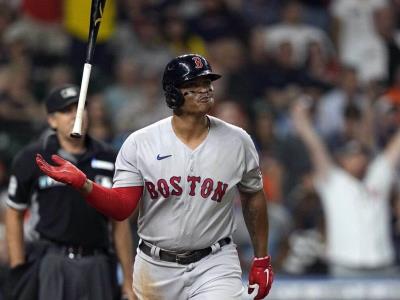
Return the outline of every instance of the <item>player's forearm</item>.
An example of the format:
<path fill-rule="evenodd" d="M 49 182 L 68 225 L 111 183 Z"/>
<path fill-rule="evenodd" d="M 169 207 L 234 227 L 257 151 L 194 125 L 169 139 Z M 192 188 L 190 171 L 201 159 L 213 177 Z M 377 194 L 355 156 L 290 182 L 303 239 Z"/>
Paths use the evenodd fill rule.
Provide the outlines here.
<path fill-rule="evenodd" d="M 88 179 L 80 190 L 85 196 L 86 201 L 92 206 L 105 215 L 115 220 L 121 221 L 129 217 L 135 209 L 141 197 L 143 190 L 143 186 L 138 186 L 118 188 L 106 188 L 89 180 Z"/>
<path fill-rule="evenodd" d="M 120 263 L 124 277 L 124 281 L 129 281 L 132 286 L 132 275 L 133 255 L 132 236 L 130 228 L 129 220 L 125 220 L 121 222 L 113 221 L 113 231 L 115 247 L 118 259 Z"/>
<path fill-rule="evenodd" d="M 6 237 L 9 256 L 9 263 L 10 267 L 14 267 L 25 262 L 25 254 L 23 232 L 23 213 L 8 207 L 6 210 L 6 216 L 5 220 L 6 230 Z"/>
<path fill-rule="evenodd" d="M 267 208 L 266 201 L 262 190 L 258 192 L 253 194 L 249 194 L 241 193 L 243 214 L 246 225 L 253 245 L 255 257 L 265 257 L 268 253 L 268 221 Z"/>

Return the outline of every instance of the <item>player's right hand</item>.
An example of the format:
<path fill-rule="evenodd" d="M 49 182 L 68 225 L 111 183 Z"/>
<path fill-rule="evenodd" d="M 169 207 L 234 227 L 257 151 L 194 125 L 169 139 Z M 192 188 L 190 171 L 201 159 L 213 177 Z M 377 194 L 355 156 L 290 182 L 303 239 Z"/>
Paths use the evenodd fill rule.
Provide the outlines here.
<path fill-rule="evenodd" d="M 36 162 L 41 171 L 47 175 L 55 180 L 66 184 L 71 186 L 76 189 L 81 189 L 84 185 L 87 178 L 85 174 L 70 162 L 64 159 L 57 155 L 52 155 L 52 161 L 58 165 L 55 166 L 48 164 L 40 154 L 36 154 Z"/>

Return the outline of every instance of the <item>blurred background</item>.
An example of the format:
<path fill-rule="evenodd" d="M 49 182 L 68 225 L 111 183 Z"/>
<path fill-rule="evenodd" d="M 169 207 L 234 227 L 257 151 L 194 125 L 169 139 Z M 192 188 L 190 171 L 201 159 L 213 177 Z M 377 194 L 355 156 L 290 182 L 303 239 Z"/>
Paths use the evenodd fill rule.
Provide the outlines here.
<path fill-rule="evenodd" d="M 347 139 L 355 139 L 368 148 L 369 153 L 380 154 L 400 126 L 400 0 L 394 0 L 168 0 L 107 0 L 104 16 L 97 41 L 88 98 L 88 109 L 91 121 L 90 134 L 109 143 L 118 149 L 129 133 L 169 115 L 162 93 L 161 82 L 163 68 L 171 58 L 184 53 L 196 53 L 206 56 L 216 73 L 223 74 L 222 80 L 215 82 L 216 104 L 212 114 L 247 130 L 251 135 L 260 154 L 265 192 L 268 200 L 270 226 L 269 249 L 272 256 L 276 279 L 268 299 L 400 299 L 399 261 L 400 253 L 400 172 L 396 173 L 388 201 L 390 207 L 382 213 L 390 222 L 390 228 L 381 234 L 387 235 L 392 255 L 386 261 L 393 272 L 379 272 L 379 267 L 342 262 L 359 271 L 356 276 L 344 276 L 331 272 L 332 262 L 327 241 L 332 230 L 326 230 L 326 222 L 332 212 L 325 209 L 313 184 L 312 175 L 313 168 L 308 151 L 294 129 L 290 107 L 303 94 L 309 95 L 309 111 L 313 126 L 332 154 Z M 0 195 L 2 212 L 7 191 L 10 162 L 19 149 L 38 137 L 47 128 L 43 99 L 52 87 L 71 82 L 79 85 L 85 56 L 90 6 L 90 0 L 0 0 Z M 250 242 L 241 214 L 240 201 L 235 208 L 239 225 L 235 236 L 243 269 L 243 282 L 247 281 L 247 271 L 253 255 Z M 0 286 L 7 268 L 7 252 L 5 248 L 3 216 L 0 211 Z M 357 226 L 358 218 L 351 218 L 335 235 Z M 343 218 L 349 215 L 346 210 L 363 209 L 350 205 L 343 208 Z M 343 241 L 345 249 L 351 249 L 356 241 Z M 357 254 L 360 261 L 369 261 L 362 250 Z M 366 232 L 375 230 L 373 219 Z M 360 234 L 359 239 L 369 239 L 368 235 Z M 131 224 L 135 228 L 134 216 Z"/>

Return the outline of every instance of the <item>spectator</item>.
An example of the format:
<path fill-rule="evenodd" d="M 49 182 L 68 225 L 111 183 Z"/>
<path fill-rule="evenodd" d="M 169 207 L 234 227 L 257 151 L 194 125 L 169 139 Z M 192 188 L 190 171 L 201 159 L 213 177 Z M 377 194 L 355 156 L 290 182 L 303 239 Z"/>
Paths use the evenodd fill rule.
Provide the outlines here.
<path fill-rule="evenodd" d="M 290 121 L 287 114 L 288 107 L 291 101 L 287 95 L 289 93 L 285 90 L 281 91 L 271 89 L 269 92 L 269 102 L 265 103 L 261 102 L 256 103 L 253 109 L 254 121 L 253 120 L 254 134 L 256 144 L 263 154 L 263 158 L 267 158 L 272 159 L 274 164 L 278 166 L 282 170 L 278 173 L 280 176 L 279 181 L 279 192 L 280 196 L 275 198 L 282 202 L 286 207 L 290 208 L 290 204 L 288 201 L 288 195 L 294 187 L 298 185 L 302 176 L 309 168 L 309 162 L 307 153 L 302 143 L 292 134 Z M 264 182 L 265 186 L 269 186 L 269 182 Z M 263 163 L 262 165 L 268 165 L 268 162 Z"/>
<path fill-rule="evenodd" d="M 277 138 L 282 140 L 287 138 L 291 136 L 292 131 L 293 131 L 289 114 L 289 110 L 291 103 L 296 96 L 297 98 L 302 91 L 300 87 L 294 84 L 284 84 L 271 87 L 265 90 L 264 96 L 257 101 L 253 107 L 253 111 L 256 112 L 260 109 L 265 109 L 265 107 L 270 111 L 273 117 L 274 121 L 274 133 Z"/>
<path fill-rule="evenodd" d="M 255 137 L 256 145 L 263 153 L 267 154 L 272 157 L 278 157 L 279 149 L 282 142 L 280 138 L 276 136 L 276 132 L 274 120 L 273 116 L 271 112 L 268 108 L 264 107 L 260 104 L 256 106 L 257 110 L 254 114 L 255 114 L 254 127 L 254 133 Z"/>
<path fill-rule="evenodd" d="M 117 115 L 119 131 L 124 133 L 133 130 L 137 130 L 146 126 L 149 125 L 156 120 L 164 118 L 168 116 L 169 112 L 168 108 L 164 105 L 163 96 L 159 89 L 159 73 L 145 72 L 142 76 L 142 80 L 140 81 L 141 99 L 131 99 Z"/>
<path fill-rule="evenodd" d="M 116 76 L 116 82 L 108 87 L 104 92 L 105 98 L 105 103 L 111 119 L 112 126 L 116 131 L 117 134 L 124 133 L 129 130 L 140 128 L 149 124 L 156 119 L 167 116 L 167 110 L 162 102 L 162 96 L 159 91 L 158 86 L 159 82 L 156 76 L 159 73 L 154 73 L 153 70 L 145 70 L 142 74 L 142 79 L 140 76 L 138 65 L 131 59 L 123 57 L 115 68 Z"/>
<path fill-rule="evenodd" d="M 112 126 L 118 131 L 122 131 L 127 128 L 123 128 L 123 124 L 120 124 L 119 114 L 131 103 L 139 107 L 143 104 L 143 96 L 142 89 L 140 85 L 140 78 L 139 69 L 137 63 L 132 59 L 125 57 L 119 60 L 115 67 L 115 82 L 108 86 L 104 91 L 106 107 L 111 118 Z"/>
<path fill-rule="evenodd" d="M 242 15 L 235 11 L 231 6 L 227 0 L 203 0 L 199 3 L 200 5 L 199 14 L 190 20 L 190 26 L 192 31 L 200 36 L 208 43 L 212 43 L 225 38 L 231 38 L 240 40 L 245 45 L 247 45 L 249 33 L 249 27 Z"/>
<path fill-rule="evenodd" d="M 4 35 L 4 39 L 3 39 L 5 47 L 6 65 L 17 66 L 22 66 L 24 67 L 33 65 L 32 62 L 32 53 L 29 52 L 29 48 L 26 42 L 22 37 L 13 35 L 8 30 Z"/>
<path fill-rule="evenodd" d="M 279 20 L 279 16 L 276 12 L 281 10 L 282 5 L 284 1 L 278 0 L 263 1 L 255 0 L 249 0 L 245 1 L 241 1 L 241 6 L 242 5 L 241 9 L 246 19 L 250 24 L 254 26 L 261 25 L 266 25 L 278 22 Z"/>
<path fill-rule="evenodd" d="M 239 40 L 231 38 L 222 38 L 213 43 L 209 48 L 210 52 L 214 54 L 214 59 L 220 64 L 220 68 L 227 74 L 224 79 L 226 85 L 225 89 L 226 91 L 225 96 L 239 103 L 247 110 L 252 103 L 252 102 L 257 92 L 255 88 L 257 80 L 264 82 L 264 79 L 256 77 L 257 73 L 252 73 L 252 67 L 248 65 L 249 59 L 245 48 Z"/>
<path fill-rule="evenodd" d="M 399 112 L 398 107 L 396 107 L 389 105 L 385 107 L 386 105 L 380 103 L 379 106 L 376 118 L 376 134 L 377 144 L 379 148 L 385 145 L 399 126 Z"/>
<path fill-rule="evenodd" d="M 282 263 L 283 272 L 293 275 L 319 275 L 327 273 L 327 269 L 325 249 L 325 220 L 323 215 L 322 204 L 318 195 L 313 187 L 311 170 L 305 170 L 298 183 L 290 192 L 288 196 L 288 203 L 291 214 L 293 220 L 293 224 L 288 239 L 288 247 L 286 255 L 280 253 L 283 256 Z"/>
<path fill-rule="evenodd" d="M 261 26 L 252 28 L 249 40 L 249 50 L 243 55 L 247 58 L 245 62 L 246 66 L 243 70 L 245 79 L 249 97 L 248 101 L 254 102 L 255 99 L 262 97 L 263 94 L 266 88 L 268 88 L 273 80 L 274 74 L 272 63 L 272 58 L 268 55 L 267 48 L 264 41 L 264 34 Z"/>
<path fill-rule="evenodd" d="M 145 17 L 142 13 L 142 15 L 136 15 L 134 11 L 129 11 L 128 19 L 118 26 L 117 30 L 110 43 L 110 46 L 115 57 L 122 59 L 134 59 L 140 67 L 153 72 L 161 72 L 166 61 L 168 61 L 173 55 L 166 45 L 159 26 L 158 15 L 156 15 L 152 12 L 147 12 Z"/>
<path fill-rule="evenodd" d="M 305 23 L 306 23 L 319 28 L 325 31 L 325 32 L 329 32 L 330 24 L 331 26 L 331 21 L 329 13 L 329 5 L 332 0 L 300 0 L 305 7 L 304 12 L 304 19 Z"/>
<path fill-rule="evenodd" d="M 307 46 L 312 42 L 317 42 L 325 53 L 331 53 L 333 50 L 333 45 L 323 30 L 303 23 L 302 18 L 302 14 L 303 6 L 298 0 L 290 0 L 282 9 L 281 22 L 271 26 L 267 26 L 265 29 L 265 42 L 268 48 L 271 53 L 276 53 L 282 45 L 286 45 L 288 43 L 293 52 L 293 57 L 294 63 L 298 66 L 304 63 L 306 59 Z"/>
<path fill-rule="evenodd" d="M 389 2 L 386 0 L 337 0 L 332 2 L 330 9 L 331 14 L 335 23 L 332 27 L 332 32 L 340 57 L 341 63 L 355 68 L 362 83 L 367 83 L 372 80 L 381 80 L 386 78 L 386 55 L 383 44 L 376 32 L 374 27 L 373 14 L 376 9 L 384 6 Z"/>
<path fill-rule="evenodd" d="M 213 115 L 229 123 L 249 131 L 249 121 L 242 107 L 237 103 L 232 101 L 226 100 L 228 101 L 222 101 L 217 103 L 215 108 L 213 110 Z"/>
<path fill-rule="evenodd" d="M 69 66 L 64 64 L 65 65 L 57 65 L 50 69 L 50 72 L 48 80 L 49 82 L 49 89 L 52 90 L 52 89 L 57 87 L 58 86 L 64 85 L 72 81 L 73 77 L 73 75 L 70 67 Z"/>
<path fill-rule="evenodd" d="M 167 44 L 171 51 L 175 55 L 180 55 L 184 53 L 197 53 L 202 55 L 206 55 L 206 46 L 204 40 L 199 36 L 189 31 L 188 25 L 184 18 L 180 15 L 177 7 L 173 6 L 168 11 L 163 21 L 162 30 Z"/>
<path fill-rule="evenodd" d="M 350 67 L 343 67 L 340 74 L 338 86 L 336 86 L 321 97 L 318 101 L 316 115 L 317 128 L 324 137 L 328 137 L 341 131 L 344 125 L 344 110 L 347 105 L 351 104 L 356 106 L 362 110 L 365 105 L 367 96 L 362 89 L 361 90 L 356 70 Z"/>
<path fill-rule="evenodd" d="M 292 116 L 294 124 L 299 135 L 309 150 L 313 166 L 314 185 L 321 199 L 325 215 L 326 223 L 327 255 L 330 273 L 335 276 L 352 276 L 391 275 L 396 274 L 394 246 L 392 240 L 390 218 L 390 192 L 394 181 L 395 169 L 398 164 L 400 156 L 400 130 L 396 133 L 384 149 L 376 158 L 372 158 L 363 145 L 355 140 L 348 141 L 335 152 L 335 160 L 331 157 L 322 141 L 312 126 L 304 101 L 297 101 L 292 108 Z"/>
<path fill-rule="evenodd" d="M 63 57 L 68 46 L 68 40 L 62 28 L 62 0 L 24 0 L 18 1 L 20 5 L 21 16 L 7 29 L 6 36 L 22 39 L 32 53 L 33 56 L 38 57 L 45 57 L 48 59 L 47 63 L 49 63 L 50 58 L 57 57 Z"/>
<path fill-rule="evenodd" d="M 275 254 L 276 260 L 280 260 L 280 252 L 282 245 L 286 240 L 292 225 L 292 222 L 288 211 L 284 205 L 282 188 L 283 172 L 283 167 L 280 161 L 273 157 L 266 154 L 261 153 L 261 167 L 263 175 L 263 188 L 268 202 L 269 230 L 270 230 L 269 237 L 269 246 L 270 252 Z"/>
<path fill-rule="evenodd" d="M 400 102 L 397 102 L 400 100 L 398 87 L 398 81 L 397 79 L 395 85 L 389 88 L 376 102 L 374 106 L 374 117 L 375 121 L 374 123 L 375 127 L 374 136 L 377 142 L 378 147 L 383 147 L 387 142 L 399 126 L 400 122 Z"/>
<path fill-rule="evenodd" d="M 348 104 L 344 110 L 344 120 L 343 127 L 341 131 L 329 137 L 326 141 L 331 152 L 335 152 L 337 148 L 339 148 L 347 141 L 352 140 L 356 140 L 363 144 L 370 151 L 375 150 L 376 144 L 376 140 L 371 133 L 374 129 L 373 127 L 372 108 L 370 104 L 366 104 L 368 107 L 364 113 L 354 104 Z"/>
<path fill-rule="evenodd" d="M 337 83 L 339 72 L 340 70 L 339 65 L 334 55 L 323 50 L 320 44 L 314 41 L 313 41 L 308 44 L 307 51 L 305 66 L 310 77 L 323 83 L 330 86 Z"/>
<path fill-rule="evenodd" d="M 396 20 L 397 16 L 394 11 L 393 6 L 388 5 L 378 9 L 376 9 L 374 16 L 376 30 L 383 42 L 384 47 L 387 57 L 385 63 L 385 73 L 387 81 L 389 85 L 393 84 L 396 79 L 396 73 L 400 66 L 400 46 L 399 31 L 395 28 Z"/>
<path fill-rule="evenodd" d="M 0 117 L 4 120 L 19 122 L 33 122 L 44 123 L 45 118 L 45 114 L 42 108 L 32 94 L 29 84 L 29 67 L 24 68 L 20 67 L 13 68 L 3 67 L 0 71 L 3 74 L 4 82 L 0 88 Z"/>
<path fill-rule="evenodd" d="M 5 42 L 5 33 L 9 27 L 12 22 L 13 18 L 13 14 L 10 7 L 6 4 L 4 3 L 0 3 L 0 65 L 5 64 L 7 61 L 7 48 Z"/>
<path fill-rule="evenodd" d="M 88 116 L 90 124 L 88 134 L 94 138 L 105 142 L 110 143 L 113 141 L 114 133 L 111 123 L 108 110 L 106 108 L 103 94 L 97 94 L 89 96 L 88 101 Z"/>

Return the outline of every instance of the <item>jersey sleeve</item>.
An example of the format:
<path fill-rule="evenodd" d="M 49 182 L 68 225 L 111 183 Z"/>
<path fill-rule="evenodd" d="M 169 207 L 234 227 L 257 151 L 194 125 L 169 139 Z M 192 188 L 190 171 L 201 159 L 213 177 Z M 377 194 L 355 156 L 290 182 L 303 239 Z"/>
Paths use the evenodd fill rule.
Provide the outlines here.
<path fill-rule="evenodd" d="M 143 179 L 137 165 L 138 162 L 137 157 L 137 152 L 138 150 L 136 140 L 132 134 L 123 144 L 117 156 L 115 166 L 115 172 L 113 182 L 113 187 L 143 186 Z"/>
<path fill-rule="evenodd" d="M 241 180 L 238 185 L 238 189 L 242 192 L 252 193 L 261 190 L 263 187 L 262 181 L 262 177 L 259 162 L 259 157 L 257 151 L 253 142 L 250 136 L 245 132 L 244 132 L 242 140 L 244 149 L 244 159 L 243 157 L 244 171 Z"/>
<path fill-rule="evenodd" d="M 22 151 L 17 155 L 13 161 L 11 168 L 9 183 L 8 188 L 8 196 L 6 199 L 6 203 L 8 206 L 18 210 L 24 210 L 28 208 L 30 204 L 32 192 L 34 188 L 35 181 L 34 176 L 34 156 L 30 153 L 26 151 Z"/>

